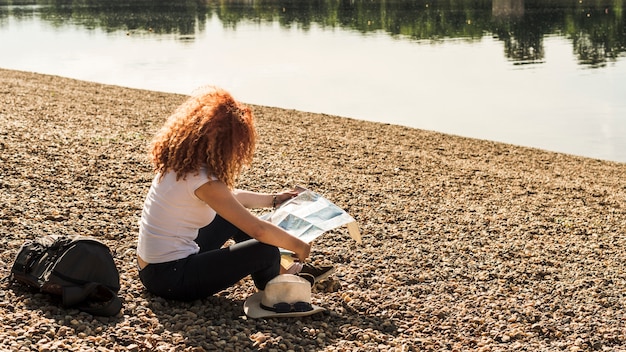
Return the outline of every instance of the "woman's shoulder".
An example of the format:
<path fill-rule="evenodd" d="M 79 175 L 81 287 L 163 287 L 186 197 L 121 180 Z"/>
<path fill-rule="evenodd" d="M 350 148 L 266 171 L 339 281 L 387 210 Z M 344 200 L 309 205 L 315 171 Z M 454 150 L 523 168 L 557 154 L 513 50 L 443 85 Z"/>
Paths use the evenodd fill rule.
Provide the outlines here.
<path fill-rule="evenodd" d="M 198 171 L 187 174 L 186 181 L 190 186 L 190 188 L 194 190 L 198 188 L 204 184 L 208 182 L 218 180 L 215 176 L 210 173 L 206 167 L 201 167 Z"/>
<path fill-rule="evenodd" d="M 173 187 L 177 187 L 185 185 L 191 189 L 196 189 L 206 182 L 218 180 L 215 176 L 209 173 L 207 167 L 203 167 L 198 170 L 190 172 L 182 176 L 183 177 L 178 177 L 177 173 L 171 170 L 164 173 L 162 175 L 158 174 L 155 177 L 154 182 L 159 184 L 160 186 Z"/>
<path fill-rule="evenodd" d="M 200 179 L 208 181 L 218 180 L 217 179 L 213 174 L 209 172 L 208 168 L 205 166 L 201 166 L 197 171 L 189 173 L 187 176 L 192 178 L 193 179 Z"/>

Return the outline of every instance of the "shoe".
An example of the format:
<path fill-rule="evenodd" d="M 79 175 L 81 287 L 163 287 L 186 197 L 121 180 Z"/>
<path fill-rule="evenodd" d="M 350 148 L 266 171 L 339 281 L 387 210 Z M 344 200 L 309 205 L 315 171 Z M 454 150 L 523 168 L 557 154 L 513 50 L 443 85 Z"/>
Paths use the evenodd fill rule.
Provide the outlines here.
<path fill-rule="evenodd" d="M 308 264 L 304 264 L 298 275 L 302 276 L 306 278 L 305 276 L 310 276 L 314 278 L 314 282 L 316 283 L 327 278 L 335 272 L 335 268 L 332 266 L 316 266 L 306 263 Z"/>

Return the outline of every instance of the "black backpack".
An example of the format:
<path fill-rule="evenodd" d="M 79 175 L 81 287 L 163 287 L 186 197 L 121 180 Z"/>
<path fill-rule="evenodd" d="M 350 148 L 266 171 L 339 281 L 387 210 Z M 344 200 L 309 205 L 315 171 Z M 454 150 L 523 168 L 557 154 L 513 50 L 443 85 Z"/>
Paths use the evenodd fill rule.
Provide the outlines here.
<path fill-rule="evenodd" d="M 107 316 L 114 316 L 121 310 L 122 304 L 117 294 L 120 288 L 118 271 L 109 248 L 103 243 L 90 237 L 80 236 L 57 236 L 52 235 L 25 242 L 20 249 L 11 270 L 11 277 L 18 282 L 25 284 L 40 291 L 52 294 L 61 297 L 63 306 L 76 308 L 94 315 Z"/>

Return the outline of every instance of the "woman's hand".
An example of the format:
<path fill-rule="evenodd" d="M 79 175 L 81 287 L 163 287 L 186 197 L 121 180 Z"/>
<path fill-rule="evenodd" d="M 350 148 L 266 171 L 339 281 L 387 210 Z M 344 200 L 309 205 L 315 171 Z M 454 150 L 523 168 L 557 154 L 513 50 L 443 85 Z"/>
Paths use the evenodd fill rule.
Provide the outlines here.
<path fill-rule="evenodd" d="M 311 248 L 311 244 L 303 242 L 302 250 L 294 253 L 295 257 L 301 262 L 304 263 L 309 256 L 310 254 Z"/>
<path fill-rule="evenodd" d="M 273 207 L 276 208 L 280 206 L 285 202 L 295 197 L 308 189 L 297 186 L 294 189 L 286 191 L 284 191 L 275 195 Z"/>
<path fill-rule="evenodd" d="M 284 191 L 275 195 L 273 201 L 273 205 L 272 203 L 273 208 L 277 208 L 290 199 L 291 199 L 295 197 L 300 193 L 296 190 L 287 190 L 289 191 Z"/>

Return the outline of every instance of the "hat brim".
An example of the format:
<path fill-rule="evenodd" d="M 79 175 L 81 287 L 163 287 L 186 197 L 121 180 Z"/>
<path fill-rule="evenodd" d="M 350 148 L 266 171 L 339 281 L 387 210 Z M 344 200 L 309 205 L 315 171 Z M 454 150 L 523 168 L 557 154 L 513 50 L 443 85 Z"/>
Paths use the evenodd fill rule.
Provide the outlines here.
<path fill-rule="evenodd" d="M 300 317 L 312 315 L 326 310 L 326 309 L 316 305 L 312 305 L 313 309 L 309 311 L 303 312 L 299 312 L 279 313 L 267 310 L 261 308 L 261 301 L 263 292 L 257 292 L 248 298 L 244 303 L 244 312 L 248 317 L 253 318 L 261 318 L 284 317 Z"/>

